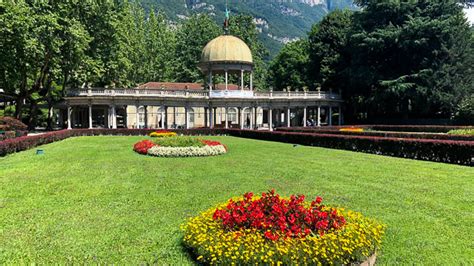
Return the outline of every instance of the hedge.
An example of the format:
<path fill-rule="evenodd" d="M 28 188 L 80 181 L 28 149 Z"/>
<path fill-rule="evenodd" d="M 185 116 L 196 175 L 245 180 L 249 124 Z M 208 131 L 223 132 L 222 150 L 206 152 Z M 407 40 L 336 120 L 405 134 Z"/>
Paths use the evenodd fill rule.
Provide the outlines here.
<path fill-rule="evenodd" d="M 227 129 L 204 129 L 176 130 L 171 130 L 179 134 L 192 135 L 220 135 L 225 134 L 233 136 L 240 137 L 281 142 L 346 150 L 415 159 L 466 165 L 474 166 L 474 141 L 463 141 L 383 137 L 312 133 L 294 132 L 276 132 L 248 130 Z M 74 129 L 72 130 L 64 130 L 32 136 L 27 136 L 0 141 L 0 156 L 4 156 L 8 154 L 33 148 L 37 146 L 72 137 L 81 136 L 114 135 L 130 136 L 147 135 L 155 130 L 148 129 Z"/>
<path fill-rule="evenodd" d="M 343 131 L 339 131 L 339 129 L 314 128 L 310 127 L 305 128 L 303 127 L 299 127 L 297 128 L 277 128 L 276 131 L 293 132 L 302 132 L 309 133 L 328 134 L 348 135 L 365 136 L 384 137 L 399 138 L 425 139 L 453 140 L 468 141 L 474 141 L 474 136 L 470 135 L 445 134 L 433 133 L 427 133 L 393 132 L 383 132 L 371 131 L 357 132 Z"/>
<path fill-rule="evenodd" d="M 37 146 L 46 144 L 72 137 L 81 136 L 115 135 L 122 136 L 138 136 L 142 135 L 145 136 L 156 130 L 148 129 L 74 129 L 72 130 L 64 130 L 31 136 L 26 136 L 4 140 L 5 141 L 0 141 L 0 156 L 4 156 L 11 153 L 27 150 Z M 193 135 L 206 135 L 223 134 L 222 130 L 202 129 L 191 129 L 187 130 L 172 130 L 178 134 Z"/>
<path fill-rule="evenodd" d="M 407 158 L 457 164 L 474 166 L 474 141 L 469 141 L 437 140 L 424 139 L 396 138 L 361 136 L 307 133 L 297 132 L 277 132 L 246 130 L 227 130 L 229 135 L 240 137 L 281 142 L 346 150 Z"/>

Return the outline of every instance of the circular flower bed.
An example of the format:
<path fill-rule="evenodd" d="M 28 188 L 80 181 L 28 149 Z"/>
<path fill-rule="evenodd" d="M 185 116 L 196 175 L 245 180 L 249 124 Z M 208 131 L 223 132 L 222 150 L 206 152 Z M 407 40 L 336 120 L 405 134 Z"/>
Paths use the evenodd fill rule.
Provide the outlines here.
<path fill-rule="evenodd" d="M 212 141 L 183 136 L 170 136 L 168 137 L 162 137 L 153 141 L 149 140 L 144 140 L 139 142 L 134 145 L 134 149 L 137 153 L 160 157 L 186 157 L 209 156 L 213 156 L 223 154 L 227 152 L 226 146 L 217 141 Z"/>
<path fill-rule="evenodd" d="M 304 195 L 292 196 L 288 199 L 282 198 L 272 190 L 268 193 L 262 193 L 261 197 L 255 196 L 251 193 L 246 193 L 242 198 L 229 200 L 229 202 L 208 210 L 189 220 L 182 228 L 185 234 L 183 244 L 194 252 L 199 262 L 213 264 L 274 264 L 278 265 L 319 264 L 342 264 L 359 263 L 366 260 L 370 256 L 380 247 L 384 226 L 376 221 L 364 217 L 359 213 L 345 210 L 341 208 L 333 208 L 322 205 L 322 198 L 318 197 L 310 203 L 304 201 Z"/>
<path fill-rule="evenodd" d="M 165 130 L 158 130 L 149 134 L 150 137 L 155 137 L 153 138 L 160 137 L 171 137 L 176 136 L 178 135 L 174 132 L 169 131 Z"/>

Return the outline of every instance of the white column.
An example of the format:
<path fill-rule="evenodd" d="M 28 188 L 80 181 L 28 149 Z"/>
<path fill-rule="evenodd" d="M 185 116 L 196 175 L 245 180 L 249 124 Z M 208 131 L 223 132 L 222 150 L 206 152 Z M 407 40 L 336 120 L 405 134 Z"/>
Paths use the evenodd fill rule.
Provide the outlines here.
<path fill-rule="evenodd" d="M 164 128 L 167 129 L 169 128 L 168 121 L 168 107 L 166 106 L 164 106 L 164 114 L 165 118 L 164 122 L 165 120 L 164 124 Z"/>
<path fill-rule="evenodd" d="M 144 118 L 145 126 L 143 127 L 148 128 L 148 107 L 146 104 L 144 107 Z"/>
<path fill-rule="evenodd" d="M 341 106 L 338 107 L 339 111 L 338 109 L 339 113 L 339 118 L 338 116 L 339 120 L 338 118 L 339 122 L 339 125 L 342 125 L 342 110 Z"/>
<path fill-rule="evenodd" d="M 225 110 L 225 128 L 227 129 L 229 128 L 228 117 L 228 108 L 226 105 Z"/>
<path fill-rule="evenodd" d="M 186 105 L 185 107 L 185 129 L 189 129 L 189 116 L 188 111 L 189 113 L 189 109 Z"/>
<path fill-rule="evenodd" d="M 250 129 L 254 129 L 258 126 L 256 126 L 256 122 L 257 122 L 255 118 L 256 118 L 256 108 L 254 107 L 252 107 L 251 112 L 251 120 L 250 118 L 251 122 Z"/>
<path fill-rule="evenodd" d="M 242 68 L 241 73 L 241 90 L 244 90 L 244 71 Z"/>
<path fill-rule="evenodd" d="M 213 77 L 212 70 L 209 70 L 209 91 L 212 91 L 213 82 L 212 77 Z"/>
<path fill-rule="evenodd" d="M 209 109 L 209 126 L 210 128 L 214 128 L 214 118 L 213 120 L 214 111 L 212 106 L 210 106 Z"/>
<path fill-rule="evenodd" d="M 115 129 L 117 128 L 116 110 L 115 105 L 112 105 L 111 107 L 111 111 L 112 117 L 111 115 L 112 123 L 112 128 Z"/>
<path fill-rule="evenodd" d="M 287 120 L 286 118 L 287 122 L 287 127 L 291 127 L 291 109 L 289 106 L 287 109 Z"/>
<path fill-rule="evenodd" d="M 227 92 L 228 88 L 228 72 L 229 71 L 225 70 L 225 89 Z"/>
<path fill-rule="evenodd" d="M 72 109 L 69 105 L 67 108 L 67 127 L 68 125 L 67 129 L 72 129 L 72 123 L 71 119 L 72 113 Z"/>
<path fill-rule="evenodd" d="M 307 125 L 307 108 L 305 105 L 303 114 L 303 127 L 306 127 Z"/>
<path fill-rule="evenodd" d="M 89 116 L 89 129 L 92 129 L 93 128 L 92 113 L 92 106 L 93 105 L 89 104 L 89 111 L 88 109 L 89 113 L 88 112 Z"/>
<path fill-rule="evenodd" d="M 139 128 L 139 105 L 134 106 L 136 107 L 136 128 Z"/>
<path fill-rule="evenodd" d="M 253 74 L 254 73 L 250 72 L 250 91 L 253 91 Z"/>
<path fill-rule="evenodd" d="M 164 106 L 162 106 L 161 109 L 161 124 L 160 126 L 163 130 L 165 127 L 165 111 L 166 107 Z"/>
<path fill-rule="evenodd" d="M 273 131 L 273 125 L 272 127 L 273 121 L 273 113 L 272 108 L 269 108 L 268 113 L 268 118 L 269 130 L 272 131 Z"/>
<path fill-rule="evenodd" d="M 321 106 L 318 106 L 317 113 L 317 126 L 320 127 L 321 125 Z"/>
<path fill-rule="evenodd" d="M 332 106 L 329 106 L 329 120 L 328 123 L 329 121 L 329 126 L 332 126 Z"/>
<path fill-rule="evenodd" d="M 239 117 L 240 129 L 244 129 L 244 109 L 243 107 L 239 107 L 239 112 L 240 116 Z"/>

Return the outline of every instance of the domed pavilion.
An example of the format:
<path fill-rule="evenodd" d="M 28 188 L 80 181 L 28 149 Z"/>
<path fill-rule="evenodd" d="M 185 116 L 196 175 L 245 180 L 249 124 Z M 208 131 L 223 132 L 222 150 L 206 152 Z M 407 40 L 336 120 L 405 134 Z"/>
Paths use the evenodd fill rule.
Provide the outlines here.
<path fill-rule="evenodd" d="M 75 128 L 154 128 L 171 129 L 208 128 L 229 128 L 269 130 L 279 127 L 333 125 L 333 118 L 337 118 L 342 124 L 342 115 L 341 110 L 342 100 L 340 96 L 331 92 L 309 91 L 305 88 L 282 88 L 278 91 L 262 88 L 254 92 L 253 79 L 254 62 L 251 50 L 243 40 L 229 33 L 229 13 L 227 11 L 224 25 L 224 34 L 212 40 L 203 48 L 198 66 L 207 79 L 206 84 L 150 81 L 133 88 L 94 88 L 86 87 L 69 89 L 66 99 L 59 108 L 57 121 L 60 127 Z M 224 76 L 225 84 L 214 84 L 215 76 Z M 229 84 L 229 80 L 236 80 L 230 77 L 240 77 L 240 84 Z"/>
<path fill-rule="evenodd" d="M 203 49 L 199 66 L 202 72 L 209 77 L 207 86 L 208 85 L 209 90 L 213 90 L 213 75 L 224 75 L 225 79 L 225 90 L 228 90 L 229 79 L 229 75 L 240 75 L 240 90 L 244 90 L 245 86 L 244 81 L 244 77 L 247 72 L 250 76 L 250 82 L 249 87 L 250 91 L 253 91 L 253 59 L 251 50 L 246 43 L 237 37 L 226 34 L 218 37 L 210 41 Z"/>

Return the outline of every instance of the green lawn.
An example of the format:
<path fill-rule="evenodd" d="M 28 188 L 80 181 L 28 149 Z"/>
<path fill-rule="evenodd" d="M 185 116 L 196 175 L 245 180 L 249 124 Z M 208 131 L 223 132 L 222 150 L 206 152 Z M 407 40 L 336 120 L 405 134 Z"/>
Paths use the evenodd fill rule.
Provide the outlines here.
<path fill-rule="evenodd" d="M 211 137 L 228 145 L 230 153 L 218 157 L 166 159 L 143 156 L 132 152 L 132 145 L 144 137 L 79 137 L 43 146 L 46 155 L 36 156 L 34 150 L 14 154 L 0 159 L 0 264 L 39 262 L 48 263 L 82 262 L 185 264 L 193 263 L 180 245 L 182 234 L 179 227 L 186 218 L 237 195 L 249 191 L 260 192 L 274 188 L 281 194 L 303 193 L 310 197 L 321 195 L 327 204 L 344 206 L 380 220 L 389 226 L 378 261 L 382 264 L 423 264 L 427 265 L 474 264 L 474 168 L 437 163 L 410 160 L 336 150 L 226 137 Z"/>

